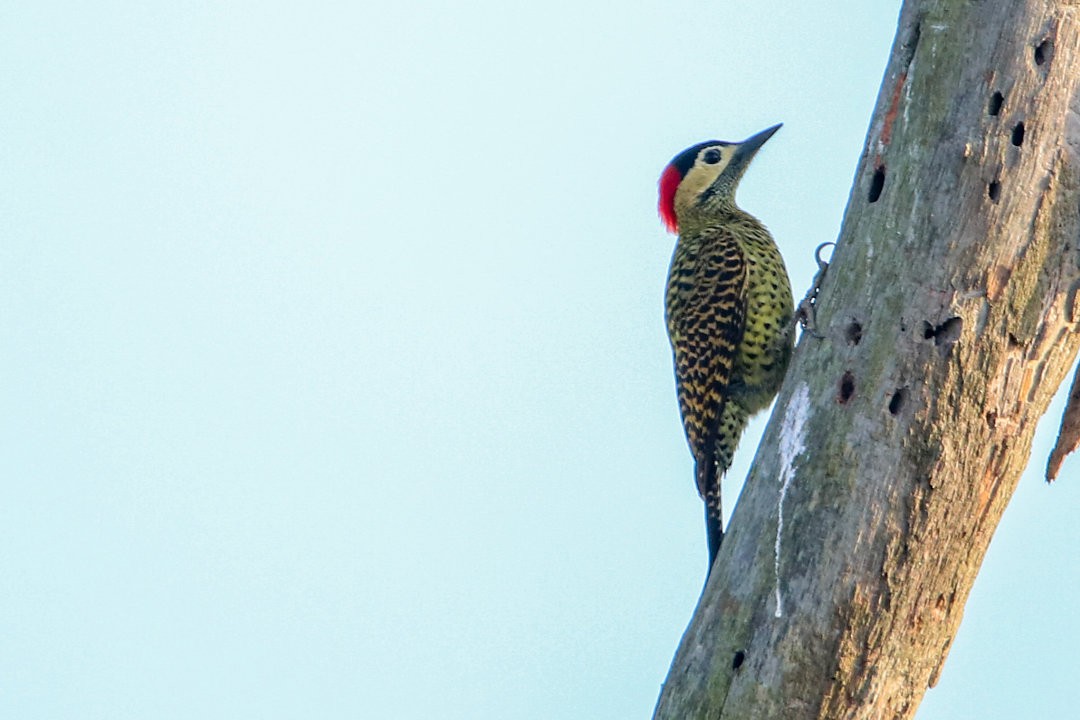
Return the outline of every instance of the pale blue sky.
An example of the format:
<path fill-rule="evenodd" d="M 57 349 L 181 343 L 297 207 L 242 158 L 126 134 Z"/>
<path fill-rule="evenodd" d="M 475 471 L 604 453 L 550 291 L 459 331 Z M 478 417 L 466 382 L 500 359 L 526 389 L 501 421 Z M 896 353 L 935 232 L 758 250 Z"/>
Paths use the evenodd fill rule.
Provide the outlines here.
<path fill-rule="evenodd" d="M 800 293 L 811 279 L 813 247 L 835 237 L 891 41 L 898 2 L 713 2 L 381 3 L 10 2 L 0 12 L 0 368 L 0 468 L 0 718 L 241 718 L 542 719 L 647 717 L 700 589 L 705 566 L 704 523 L 678 418 L 662 314 L 662 286 L 673 242 L 655 216 L 655 182 L 666 161 L 685 146 L 710 137 L 734 140 L 783 120 L 747 178 L 739 199 L 774 230 Z M 1042 427 L 1032 463 L 994 541 L 939 687 L 927 695 L 919 720 L 1072 716 L 1075 710 L 1080 474 L 1073 458 L 1053 488 L 1038 479 L 1061 411 L 1057 404 Z M 745 439 L 731 476 L 744 477 L 763 419 Z"/>

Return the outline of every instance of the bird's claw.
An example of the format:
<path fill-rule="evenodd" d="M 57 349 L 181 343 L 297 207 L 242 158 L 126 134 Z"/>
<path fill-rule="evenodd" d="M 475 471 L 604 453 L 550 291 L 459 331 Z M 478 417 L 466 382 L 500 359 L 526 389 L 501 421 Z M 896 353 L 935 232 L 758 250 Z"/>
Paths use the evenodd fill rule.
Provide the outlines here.
<path fill-rule="evenodd" d="M 829 262 L 821 259 L 821 251 L 827 246 L 835 246 L 835 242 L 823 242 L 815 250 L 814 255 L 818 268 L 810 288 L 798 305 L 795 314 L 795 319 L 805 332 L 809 333 L 817 339 L 823 339 L 825 336 L 817 332 L 816 304 L 819 291 L 829 266 Z"/>

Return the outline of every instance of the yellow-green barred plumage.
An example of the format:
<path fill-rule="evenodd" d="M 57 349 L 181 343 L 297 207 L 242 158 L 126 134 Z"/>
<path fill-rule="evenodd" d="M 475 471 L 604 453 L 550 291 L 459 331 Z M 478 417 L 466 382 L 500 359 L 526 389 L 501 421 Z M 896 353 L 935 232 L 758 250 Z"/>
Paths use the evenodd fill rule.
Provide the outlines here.
<path fill-rule="evenodd" d="M 688 442 L 694 458 L 698 490 L 705 502 L 711 565 L 722 539 L 720 479 L 731 465 L 732 457 L 749 417 L 767 407 L 778 392 L 790 359 L 793 337 L 793 301 L 788 276 L 780 253 L 767 229 L 755 218 L 735 206 L 734 190 L 754 153 L 777 128 L 772 128 L 741 143 L 708 142 L 692 147 L 674 159 L 661 180 L 661 216 L 679 234 L 668 277 L 665 314 L 674 357 L 678 400 Z"/>

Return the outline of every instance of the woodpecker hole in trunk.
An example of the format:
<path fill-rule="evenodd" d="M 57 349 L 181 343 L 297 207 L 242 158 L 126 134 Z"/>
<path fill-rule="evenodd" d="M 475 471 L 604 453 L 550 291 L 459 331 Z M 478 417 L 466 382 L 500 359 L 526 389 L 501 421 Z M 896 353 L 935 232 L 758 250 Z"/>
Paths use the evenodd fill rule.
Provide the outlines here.
<path fill-rule="evenodd" d="M 1025 136 L 1025 124 L 1021 121 L 1015 125 L 1012 131 L 1011 141 L 1014 146 L 1022 146 Z"/>
<path fill-rule="evenodd" d="M 876 169 L 872 178 L 867 200 L 871 203 L 877 202 L 883 190 L 885 179 L 885 174 L 886 170 L 884 165 L 880 165 Z"/>
<path fill-rule="evenodd" d="M 845 334 L 847 342 L 852 345 L 858 345 L 862 337 L 862 325 L 857 321 L 853 320 L 847 327 Z"/>
<path fill-rule="evenodd" d="M 936 346 L 951 345 L 955 343 L 959 338 L 962 332 L 963 322 L 962 318 L 958 317 L 953 317 L 946 320 L 942 323 L 936 326 L 929 322 L 924 322 L 924 338 L 928 340 L 933 339 Z"/>
<path fill-rule="evenodd" d="M 990 99 L 988 107 L 988 114 L 991 116 L 997 116 L 1002 108 L 1004 98 L 1001 92 L 995 91 Z"/>
<path fill-rule="evenodd" d="M 1034 49 L 1034 61 L 1037 66 L 1041 66 L 1050 60 L 1053 54 L 1053 43 L 1051 39 L 1047 38 L 1037 45 Z"/>
<path fill-rule="evenodd" d="M 739 649 L 734 655 L 732 663 L 732 670 L 738 670 L 741 666 L 745 659 L 745 652 Z"/>
<path fill-rule="evenodd" d="M 998 203 L 1000 199 L 1000 181 L 993 181 L 988 184 L 988 196 L 993 203 Z"/>
<path fill-rule="evenodd" d="M 905 387 L 896 389 L 891 398 L 888 405 L 888 409 L 891 415 L 898 415 L 906 403 L 908 395 L 908 389 Z"/>
<path fill-rule="evenodd" d="M 841 404 L 845 404 L 850 400 L 854 393 L 855 389 L 854 375 L 849 371 L 845 371 L 840 381 L 839 390 L 837 397 L 837 401 Z"/>

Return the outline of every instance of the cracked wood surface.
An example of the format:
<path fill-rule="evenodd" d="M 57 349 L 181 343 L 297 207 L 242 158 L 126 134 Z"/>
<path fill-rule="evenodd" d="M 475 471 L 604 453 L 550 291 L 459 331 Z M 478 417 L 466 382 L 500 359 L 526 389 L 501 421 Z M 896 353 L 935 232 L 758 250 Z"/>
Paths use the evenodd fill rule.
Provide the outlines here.
<path fill-rule="evenodd" d="M 840 718 L 851 719 L 912 718 L 927 687 L 936 682 L 985 551 L 1028 457 L 1035 426 L 1072 364 L 1080 344 L 1080 38 L 1080 16 L 1074 2 L 937 0 L 905 3 L 837 247 L 817 302 L 819 338 L 803 335 L 708 584 L 678 650 L 656 708 L 654 718 Z M 810 406 L 792 476 L 781 494 L 780 426 L 797 387 L 809 387 Z M 777 589 L 783 597 L 783 614 L 776 617 Z"/>

